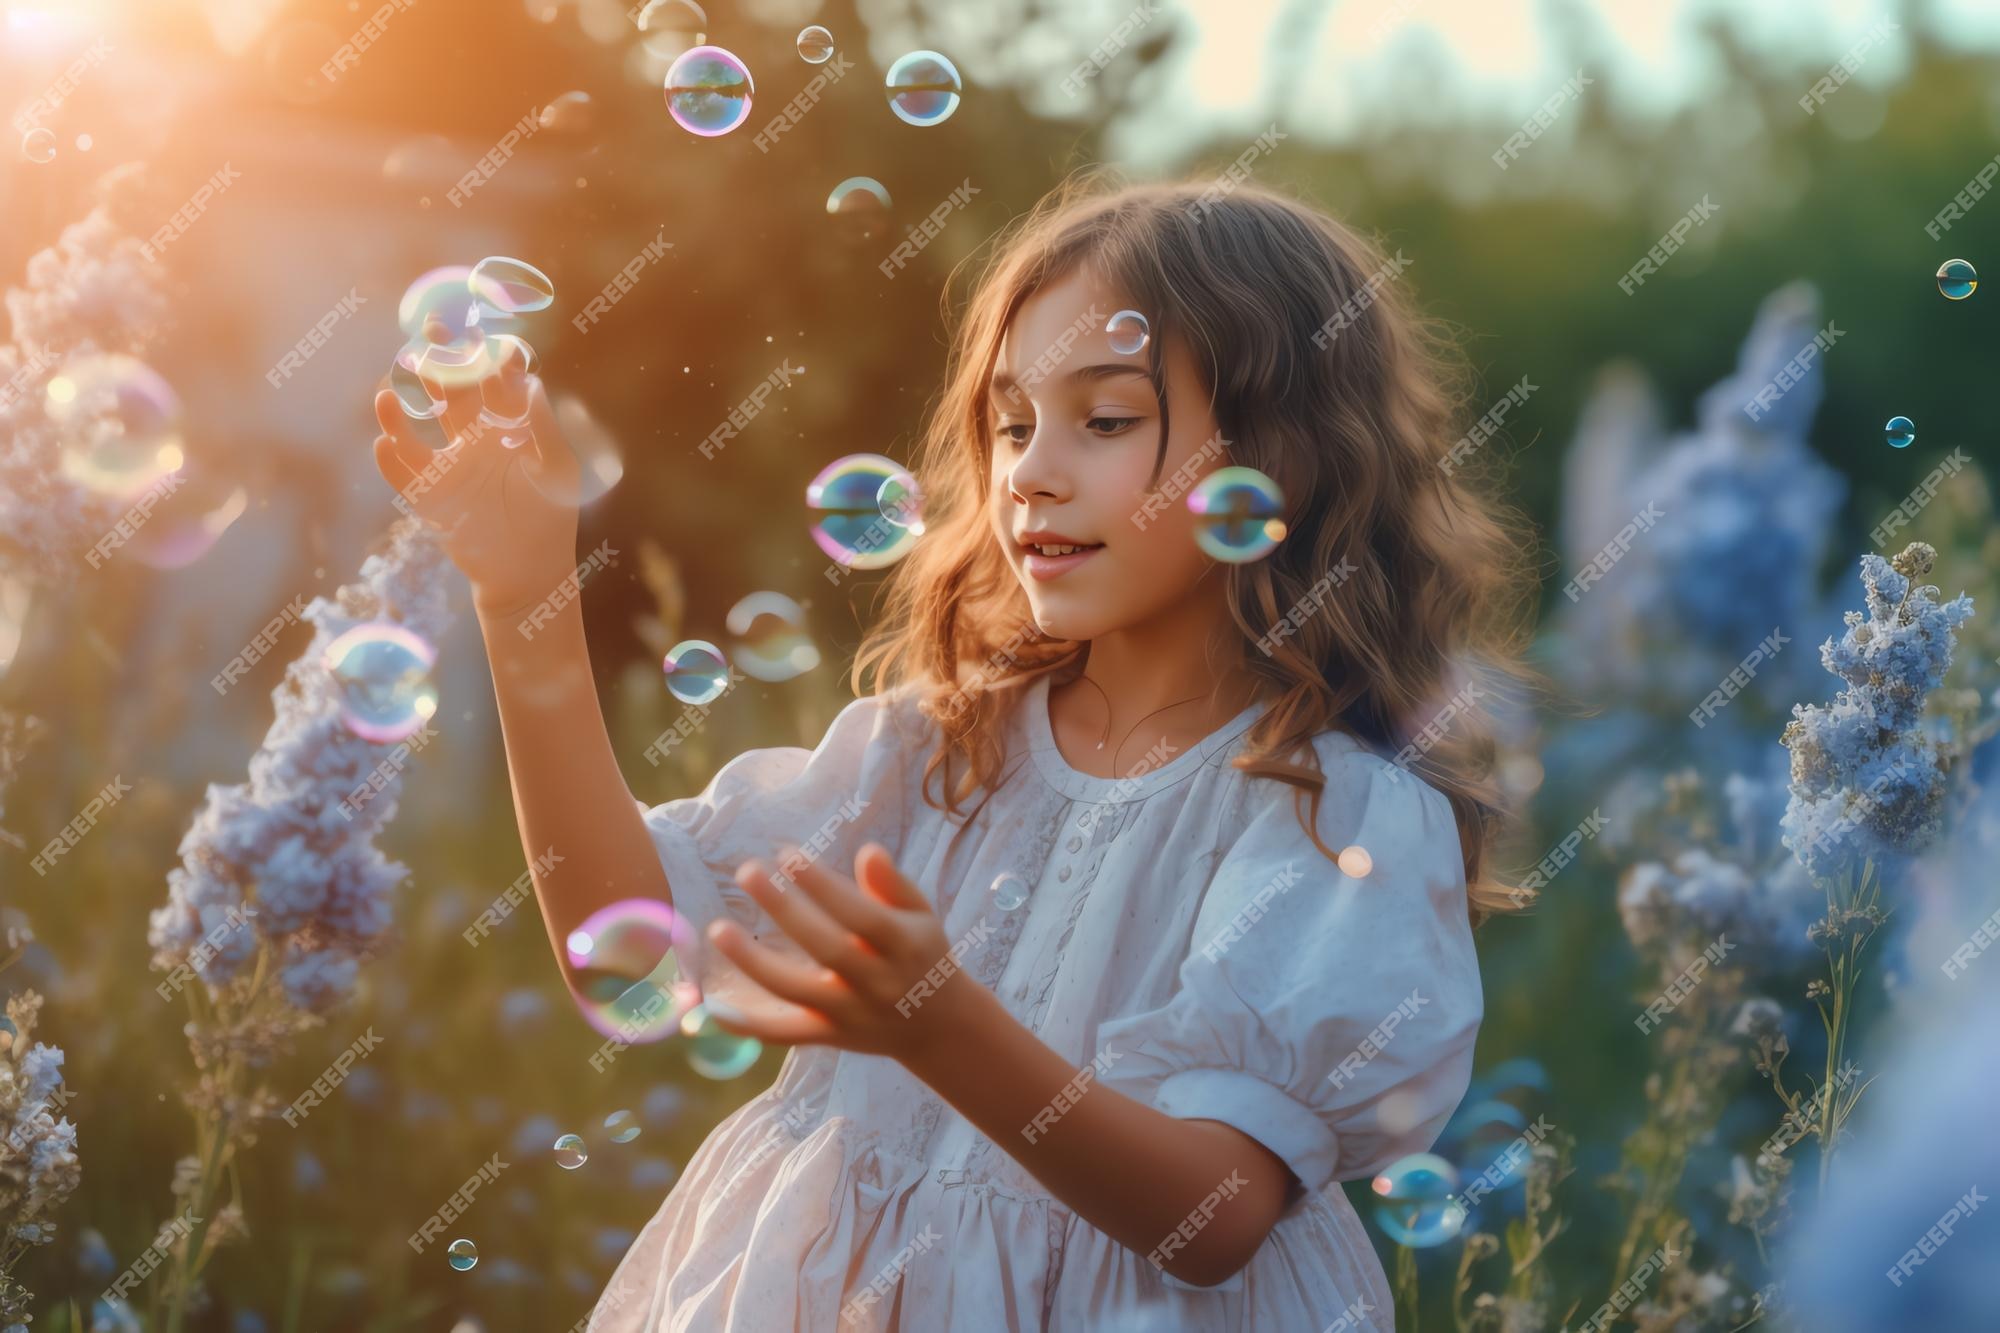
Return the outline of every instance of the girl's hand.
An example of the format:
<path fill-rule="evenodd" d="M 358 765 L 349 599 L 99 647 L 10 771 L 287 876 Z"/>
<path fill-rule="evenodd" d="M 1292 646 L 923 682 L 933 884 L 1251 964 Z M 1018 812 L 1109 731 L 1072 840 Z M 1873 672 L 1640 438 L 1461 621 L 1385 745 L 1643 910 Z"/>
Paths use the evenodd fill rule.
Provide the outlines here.
<path fill-rule="evenodd" d="M 735 880 L 805 952 L 804 958 L 758 943 L 733 919 L 712 923 L 707 934 L 718 950 L 781 1004 L 726 991 L 705 998 L 709 1013 L 727 1030 L 785 1044 L 821 1044 L 908 1061 L 920 1056 L 955 1029 L 954 1016 L 979 983 L 952 964 L 941 983 L 927 975 L 949 960 L 949 945 L 940 920 L 920 891 L 899 872 L 885 848 L 871 842 L 855 856 L 855 880 L 810 863 L 788 872 L 798 891 L 780 889 L 763 863 L 752 861 L 739 868 Z M 785 863 L 801 859 L 785 849 Z"/>
<path fill-rule="evenodd" d="M 480 383 L 449 389 L 425 376 L 432 397 L 446 406 L 438 419 L 448 443 L 441 451 L 428 446 L 387 388 L 377 395 L 374 409 L 383 433 L 373 445 L 379 471 L 402 496 L 402 506 L 442 532 L 445 551 L 472 585 L 476 605 L 486 612 L 512 613 L 545 599 L 574 570 L 580 467 L 551 412 L 539 377 L 528 374 L 517 349 L 511 347 Z M 480 418 L 483 401 L 514 417 L 525 403 L 529 419 L 524 427 L 504 428 Z M 435 341 L 444 341 L 446 329 L 435 318 L 425 331 Z"/>

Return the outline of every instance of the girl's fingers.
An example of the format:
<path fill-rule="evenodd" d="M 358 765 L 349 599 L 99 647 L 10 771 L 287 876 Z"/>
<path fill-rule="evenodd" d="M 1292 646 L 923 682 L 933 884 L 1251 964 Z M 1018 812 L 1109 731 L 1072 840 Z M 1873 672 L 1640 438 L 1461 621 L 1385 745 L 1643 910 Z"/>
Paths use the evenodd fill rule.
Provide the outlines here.
<path fill-rule="evenodd" d="M 581 465 L 555 418 L 541 377 L 530 375 L 528 385 L 528 400 L 531 474 L 544 495 L 572 504 L 580 498 L 579 482 Z"/>
<path fill-rule="evenodd" d="M 885 847 L 871 842 L 863 846 L 857 854 L 855 862 L 856 882 L 891 909 L 930 911 L 934 910 L 920 889 L 901 872 Z"/>
<path fill-rule="evenodd" d="M 864 895 L 853 882 L 804 859 L 795 848 L 781 850 L 781 865 L 796 862 L 786 873 L 831 919 L 868 942 L 880 953 L 889 953 L 895 939 L 896 925 L 893 915 L 882 903 Z"/>
<path fill-rule="evenodd" d="M 771 995 L 790 1004 L 821 1011 L 837 1006 L 851 998 L 851 990 L 827 969 L 809 959 L 788 955 L 756 940 L 734 922 L 724 922 L 711 929 L 708 936 L 722 954 L 736 964 L 743 974 Z M 764 1007 L 745 1002 L 737 1006 L 750 1013 Z M 738 999 L 733 994 L 717 998 Z"/>
<path fill-rule="evenodd" d="M 807 893 L 782 891 L 761 863 L 753 860 L 742 865 L 736 875 L 736 882 L 814 959 L 844 976 L 853 976 L 873 951 L 829 915 Z"/>
<path fill-rule="evenodd" d="M 374 454 L 378 469 L 386 482 L 397 492 L 406 494 L 427 461 L 428 451 L 417 445 L 407 444 L 390 435 L 377 436 L 374 445 Z"/>

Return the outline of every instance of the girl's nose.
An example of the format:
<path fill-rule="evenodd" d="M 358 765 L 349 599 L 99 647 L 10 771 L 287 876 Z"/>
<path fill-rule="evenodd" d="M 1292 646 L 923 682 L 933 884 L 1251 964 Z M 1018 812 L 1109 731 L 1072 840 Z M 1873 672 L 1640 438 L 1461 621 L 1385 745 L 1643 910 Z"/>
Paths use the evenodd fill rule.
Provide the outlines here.
<path fill-rule="evenodd" d="M 1067 483 L 1063 479 L 1063 472 L 1055 458 L 1056 448 L 1043 430 L 1037 429 L 1031 438 L 1027 448 L 1015 462 L 1008 476 L 1010 493 L 1014 501 L 1022 503 L 1037 498 L 1061 501 L 1067 497 Z"/>

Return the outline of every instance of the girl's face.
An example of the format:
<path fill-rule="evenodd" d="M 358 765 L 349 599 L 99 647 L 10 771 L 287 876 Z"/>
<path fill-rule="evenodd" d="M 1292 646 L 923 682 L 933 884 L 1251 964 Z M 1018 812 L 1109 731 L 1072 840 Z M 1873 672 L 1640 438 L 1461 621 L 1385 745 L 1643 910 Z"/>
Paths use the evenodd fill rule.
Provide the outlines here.
<path fill-rule="evenodd" d="M 1044 287 L 1022 304 L 1001 343 L 989 392 L 990 465 L 989 512 L 994 532 L 1044 633 L 1080 642 L 1144 623 L 1168 612 L 1189 613 L 1191 597 L 1220 604 L 1225 584 L 1194 540 L 1194 517 L 1185 504 L 1185 493 L 1201 476 L 1226 463 L 1211 410 L 1186 349 L 1171 343 L 1162 350 L 1171 423 L 1156 491 L 1148 490 L 1159 449 L 1160 418 L 1144 348 L 1124 355 L 1113 350 L 1104 328 L 1112 315 L 1130 304 L 1080 271 Z M 1044 546 L 1085 548 L 1072 554 L 1043 553 Z"/>

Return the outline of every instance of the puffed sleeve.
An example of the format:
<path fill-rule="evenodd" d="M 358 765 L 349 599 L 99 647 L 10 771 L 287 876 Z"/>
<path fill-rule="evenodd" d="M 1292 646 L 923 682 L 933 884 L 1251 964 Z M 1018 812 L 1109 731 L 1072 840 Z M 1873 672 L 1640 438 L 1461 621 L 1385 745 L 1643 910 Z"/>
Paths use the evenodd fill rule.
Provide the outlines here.
<path fill-rule="evenodd" d="M 878 841 L 900 860 L 910 817 L 908 766 L 913 760 L 921 773 L 923 742 L 908 691 L 855 699 L 837 715 L 816 748 L 774 747 L 743 752 L 724 765 L 700 794 L 640 808 L 666 875 L 673 906 L 689 925 L 694 943 L 684 961 L 699 986 L 708 987 L 707 965 L 719 957 L 706 943 L 707 926 L 727 913 L 765 942 L 784 949 L 790 940 L 733 881 L 738 867 L 754 857 L 782 869 L 781 848 L 792 844 L 813 862 L 851 875 L 854 856 L 867 841 Z"/>
<path fill-rule="evenodd" d="M 1222 1120 L 1259 1141 L 1283 1159 L 1310 1194 L 1332 1182 L 1371 1175 L 1400 1156 L 1428 1149 L 1466 1090 L 1483 1002 L 1468 912 L 1460 841 L 1447 799 L 1422 780 L 1356 748 L 1343 737 L 1323 737 L 1318 750 L 1326 780 L 1317 829 L 1329 848 L 1364 848 L 1373 865 L 1357 877 L 1344 872 L 1313 846 L 1300 825 L 1289 789 L 1260 809 L 1220 859 L 1201 903 L 1176 990 L 1163 1006 L 1101 1025 L 1097 1040 L 1103 1082 L 1177 1117 Z"/>

